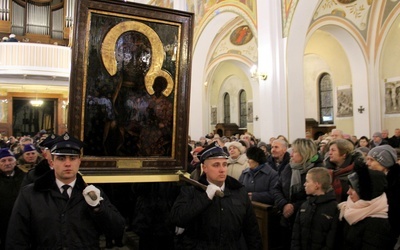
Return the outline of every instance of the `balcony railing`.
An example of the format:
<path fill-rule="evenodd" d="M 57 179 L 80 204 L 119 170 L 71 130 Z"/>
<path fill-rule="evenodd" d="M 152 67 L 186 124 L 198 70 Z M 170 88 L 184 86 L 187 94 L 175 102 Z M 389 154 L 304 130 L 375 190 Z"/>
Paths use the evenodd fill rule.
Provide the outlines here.
<path fill-rule="evenodd" d="M 39 76 L 45 76 L 52 77 L 53 80 L 57 78 L 65 80 L 65 79 L 69 79 L 71 63 L 71 48 L 62 46 L 43 44 L 17 42 L 0 42 L 0 77 L 7 75 L 17 77 L 20 75 L 25 78 L 30 75 Z"/>

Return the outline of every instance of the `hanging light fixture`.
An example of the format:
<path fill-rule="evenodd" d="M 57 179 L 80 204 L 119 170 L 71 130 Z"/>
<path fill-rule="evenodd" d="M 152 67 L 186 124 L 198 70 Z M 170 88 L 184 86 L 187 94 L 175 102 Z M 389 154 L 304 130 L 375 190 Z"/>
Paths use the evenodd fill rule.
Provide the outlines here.
<path fill-rule="evenodd" d="M 33 107 L 39 107 L 43 105 L 43 100 L 38 100 L 37 95 L 36 93 L 36 98 L 35 100 L 31 100 L 30 103 Z"/>

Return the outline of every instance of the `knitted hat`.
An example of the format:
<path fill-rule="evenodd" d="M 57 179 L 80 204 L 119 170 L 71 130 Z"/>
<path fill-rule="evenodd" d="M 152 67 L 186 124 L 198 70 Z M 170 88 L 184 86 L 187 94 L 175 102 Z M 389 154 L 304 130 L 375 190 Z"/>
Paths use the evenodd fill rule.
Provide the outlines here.
<path fill-rule="evenodd" d="M 386 176 L 383 172 L 369 169 L 365 166 L 358 169 L 353 173 L 348 176 L 349 184 L 357 193 L 362 200 L 371 200 L 381 195 L 386 190 L 387 184 Z"/>
<path fill-rule="evenodd" d="M 209 145 L 200 152 L 198 154 L 199 159 L 201 163 L 205 163 L 203 162 L 208 159 L 221 158 L 227 159 L 228 158 L 228 154 L 220 147 L 219 147 L 217 143 L 212 143 Z"/>
<path fill-rule="evenodd" d="M 246 152 L 246 148 L 239 142 L 236 141 L 232 142 L 226 143 L 226 146 L 229 152 L 229 148 L 232 146 L 237 148 L 240 152 L 240 154 L 244 154 Z"/>
<path fill-rule="evenodd" d="M 259 163 L 260 165 L 265 163 L 267 160 L 266 156 L 263 150 L 257 147 L 249 147 L 251 148 L 247 149 L 246 155 L 248 159 L 250 159 Z"/>
<path fill-rule="evenodd" d="M 7 148 L 4 148 L 0 149 L 0 159 L 6 157 L 11 157 L 9 156 L 14 157 L 15 157 L 13 153 Z"/>
<path fill-rule="evenodd" d="M 34 145 L 32 144 L 28 144 L 24 146 L 23 152 L 26 153 L 24 152 L 36 151 L 36 149 Z"/>
<path fill-rule="evenodd" d="M 368 154 L 370 150 L 368 147 L 359 147 L 354 150 L 357 151 L 358 151 L 365 154 Z"/>
<path fill-rule="evenodd" d="M 377 137 L 382 138 L 382 136 L 381 132 L 375 132 L 373 135 L 373 137 Z"/>
<path fill-rule="evenodd" d="M 373 148 L 369 151 L 368 156 L 372 157 L 384 167 L 388 168 L 394 165 L 397 161 L 397 155 L 394 149 L 389 145 L 381 145 Z"/>
<path fill-rule="evenodd" d="M 260 141 L 257 145 L 258 149 L 259 148 L 263 146 L 267 148 L 268 148 L 268 144 L 262 141 Z"/>

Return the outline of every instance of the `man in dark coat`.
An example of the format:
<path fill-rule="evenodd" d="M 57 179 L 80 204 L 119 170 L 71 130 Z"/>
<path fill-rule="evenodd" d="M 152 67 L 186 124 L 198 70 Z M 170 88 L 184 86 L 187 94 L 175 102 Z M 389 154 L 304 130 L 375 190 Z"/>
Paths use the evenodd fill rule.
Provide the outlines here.
<path fill-rule="evenodd" d="M 171 213 L 171 220 L 178 228 L 185 228 L 177 249 L 240 249 L 241 241 L 241 235 L 248 249 L 261 249 L 262 245 L 260 233 L 255 214 L 253 210 L 251 202 L 244 187 L 235 179 L 227 175 L 227 154 L 218 146 L 212 144 L 199 153 L 201 162 L 203 166 L 204 175 L 200 177 L 199 182 L 207 186 L 207 190 L 192 186 L 186 186 L 182 187 L 181 192 L 174 204 Z M 224 195 L 218 195 L 222 191 Z"/>
<path fill-rule="evenodd" d="M 0 150 L 0 249 L 5 249 L 5 242 L 8 223 L 13 207 L 15 201 L 18 195 L 20 189 L 21 183 L 25 175 L 25 173 L 16 166 L 16 160 L 12 152 L 8 149 L 5 148 Z"/>
<path fill-rule="evenodd" d="M 286 167 L 290 160 L 290 154 L 287 152 L 288 146 L 287 142 L 281 139 L 277 139 L 272 142 L 271 147 L 271 154 L 267 157 L 267 162 L 274 170 L 278 172 L 278 175 L 280 175 L 283 169 Z"/>
<path fill-rule="evenodd" d="M 53 170 L 47 172 L 33 183 L 23 187 L 16 201 L 10 220 L 6 241 L 7 249 L 99 249 L 99 237 L 102 233 L 113 236 L 124 232 L 124 219 L 103 193 L 93 185 L 88 186 L 78 172 L 81 161 L 80 155 L 83 142 L 66 133 L 56 140 L 51 150 L 53 162 Z"/>

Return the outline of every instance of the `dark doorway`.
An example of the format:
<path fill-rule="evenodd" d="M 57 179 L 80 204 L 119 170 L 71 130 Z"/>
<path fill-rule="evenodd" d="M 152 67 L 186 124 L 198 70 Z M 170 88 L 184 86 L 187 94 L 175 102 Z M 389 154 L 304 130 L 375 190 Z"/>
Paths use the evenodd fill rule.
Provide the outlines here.
<path fill-rule="evenodd" d="M 55 108 L 57 104 L 57 99 L 43 99 L 43 104 L 36 107 L 29 102 L 33 99 L 23 98 L 13 98 L 12 104 L 13 106 L 13 121 L 12 125 L 13 129 L 13 136 L 21 136 L 28 135 L 33 136 L 37 134 L 40 130 L 45 130 L 48 132 L 54 132 L 55 124 Z"/>

